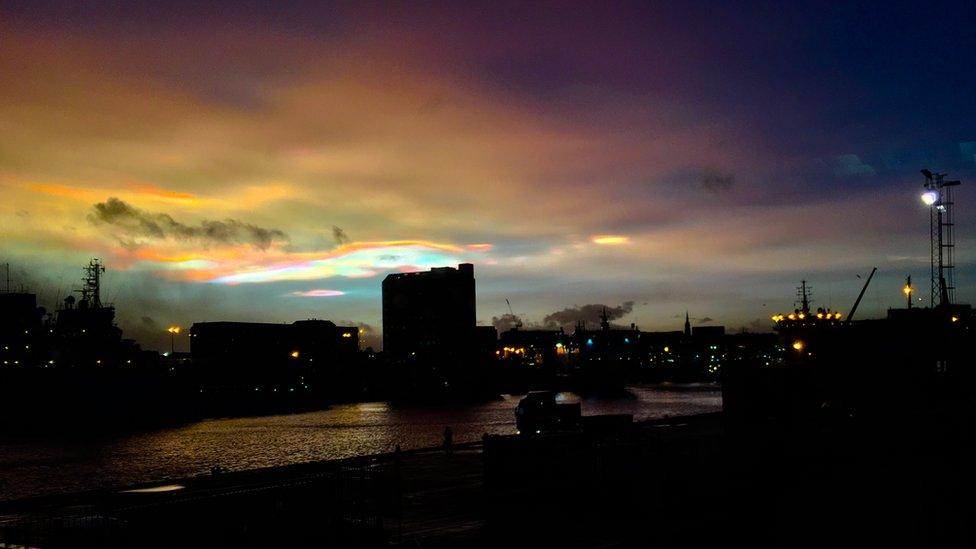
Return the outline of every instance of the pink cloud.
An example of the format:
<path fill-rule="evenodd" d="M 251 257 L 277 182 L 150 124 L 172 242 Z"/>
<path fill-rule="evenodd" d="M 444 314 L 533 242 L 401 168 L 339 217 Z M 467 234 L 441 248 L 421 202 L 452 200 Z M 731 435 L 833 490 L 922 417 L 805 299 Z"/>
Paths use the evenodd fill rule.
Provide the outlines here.
<path fill-rule="evenodd" d="M 303 297 L 335 297 L 345 295 L 345 292 L 327 289 L 312 289 L 314 290 L 292 292 L 291 295 Z"/>

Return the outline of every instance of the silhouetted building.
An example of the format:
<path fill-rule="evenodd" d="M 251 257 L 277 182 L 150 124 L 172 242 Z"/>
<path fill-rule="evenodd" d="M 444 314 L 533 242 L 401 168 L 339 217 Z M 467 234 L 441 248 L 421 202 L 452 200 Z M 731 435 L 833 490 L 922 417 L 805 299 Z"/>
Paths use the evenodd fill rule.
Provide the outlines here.
<path fill-rule="evenodd" d="M 0 293 L 0 355 L 4 366 L 32 365 L 36 361 L 36 357 L 40 349 L 38 344 L 41 337 L 43 309 L 37 307 L 35 294 L 27 293 L 14 293 Z"/>
<path fill-rule="evenodd" d="M 631 324 L 629 328 L 612 326 L 605 309 L 601 318 L 600 330 L 588 330 L 583 322 L 579 322 L 573 334 L 571 351 L 572 361 L 579 370 L 582 385 L 579 390 L 614 391 L 622 389 L 629 375 L 629 371 L 639 364 L 639 341 L 640 333 L 635 324 Z"/>
<path fill-rule="evenodd" d="M 582 323 L 578 324 L 573 335 L 574 347 L 578 352 L 581 360 L 585 362 L 594 360 L 605 361 L 624 361 L 631 362 L 637 359 L 640 333 L 636 326 L 632 324 L 628 327 L 619 327 L 611 325 L 604 310 L 600 330 L 590 330 Z"/>
<path fill-rule="evenodd" d="M 692 329 L 692 337 L 701 343 L 720 342 L 725 336 L 725 326 L 697 326 Z"/>
<path fill-rule="evenodd" d="M 496 354 L 499 358 L 517 366 L 536 367 L 549 367 L 560 363 L 565 364 L 571 348 L 571 338 L 566 335 L 562 329 L 556 330 L 526 330 L 519 328 L 513 328 L 501 334 Z"/>
<path fill-rule="evenodd" d="M 496 349 L 498 341 L 498 334 L 497 329 L 493 326 L 476 326 L 474 336 L 475 348 L 479 356 L 485 359 L 490 359 L 494 357 L 494 353 Z"/>
<path fill-rule="evenodd" d="M 358 327 L 343 327 L 326 320 L 305 320 L 287 324 L 236 322 L 212 322 L 194 323 L 190 330 L 190 342 L 193 361 L 208 376 L 208 382 L 233 385 L 242 382 L 272 383 L 276 381 L 293 378 L 293 372 L 326 372 L 331 368 L 351 362 L 358 351 Z"/>
<path fill-rule="evenodd" d="M 668 331 L 666 332 L 640 332 L 639 337 L 639 352 L 641 356 L 640 366 L 644 368 L 659 369 L 668 369 L 672 370 L 680 364 L 681 351 L 684 343 L 687 339 L 683 331 Z"/>
<path fill-rule="evenodd" d="M 692 337 L 687 350 L 690 355 L 689 363 L 693 371 L 705 375 L 715 375 L 719 374 L 727 358 L 725 326 L 697 326 L 692 329 Z"/>
<path fill-rule="evenodd" d="M 476 332 L 476 312 L 475 281 L 472 264 L 460 264 L 457 268 L 447 267 L 434 268 L 426 272 L 389 274 L 382 283 L 384 352 L 395 358 L 416 357 L 435 359 L 445 359 L 469 354 L 475 346 Z"/>
<path fill-rule="evenodd" d="M 38 309 L 36 302 L 36 295 L 29 293 L 0 293 L 0 329 L 4 333 L 18 329 L 21 331 L 39 327 L 41 323 L 41 313 Z"/>

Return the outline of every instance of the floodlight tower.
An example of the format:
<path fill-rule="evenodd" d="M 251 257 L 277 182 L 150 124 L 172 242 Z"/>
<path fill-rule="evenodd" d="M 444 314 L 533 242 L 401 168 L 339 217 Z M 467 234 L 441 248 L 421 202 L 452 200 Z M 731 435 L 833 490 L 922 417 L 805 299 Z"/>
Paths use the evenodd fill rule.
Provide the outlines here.
<path fill-rule="evenodd" d="M 921 196 L 922 202 L 930 207 L 930 271 L 931 277 L 930 306 L 951 304 L 954 296 L 954 240 L 953 236 L 954 230 L 952 187 L 960 185 L 960 181 L 945 181 L 946 174 L 933 173 L 926 168 L 920 171 L 925 178 L 924 191 Z"/>

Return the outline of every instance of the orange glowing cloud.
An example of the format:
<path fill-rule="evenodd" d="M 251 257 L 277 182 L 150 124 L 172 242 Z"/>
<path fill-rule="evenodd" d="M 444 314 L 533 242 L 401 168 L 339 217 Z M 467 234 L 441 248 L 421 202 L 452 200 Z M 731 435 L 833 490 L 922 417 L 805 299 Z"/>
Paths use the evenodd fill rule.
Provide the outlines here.
<path fill-rule="evenodd" d="M 155 186 L 150 184 L 142 183 L 129 183 L 127 187 L 140 194 L 183 201 L 197 201 L 197 195 L 189 193 L 173 191 Z"/>
<path fill-rule="evenodd" d="M 631 239 L 627 236 L 621 235 L 594 235 L 589 239 L 594 243 L 600 245 L 620 245 L 629 243 Z"/>
<path fill-rule="evenodd" d="M 36 183 L 30 183 L 26 186 L 31 190 L 40 193 L 63 197 L 71 198 L 81 200 L 90 200 L 98 196 L 95 190 L 78 187 L 58 184 Z"/>

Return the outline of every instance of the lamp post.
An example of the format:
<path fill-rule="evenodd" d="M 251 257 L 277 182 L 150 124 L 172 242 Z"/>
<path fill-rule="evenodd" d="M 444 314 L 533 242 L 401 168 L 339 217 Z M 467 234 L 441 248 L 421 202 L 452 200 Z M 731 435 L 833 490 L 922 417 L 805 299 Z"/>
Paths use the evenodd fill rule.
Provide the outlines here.
<path fill-rule="evenodd" d="M 181 328 L 175 325 L 170 327 L 166 330 L 171 334 L 171 351 L 170 355 L 172 356 L 175 352 L 175 335 L 181 333 Z"/>
<path fill-rule="evenodd" d="M 907 308 L 911 310 L 912 304 L 912 295 L 914 289 L 911 282 L 911 275 L 907 275 L 905 286 L 903 288 L 903 292 L 906 297 L 907 301 Z"/>

